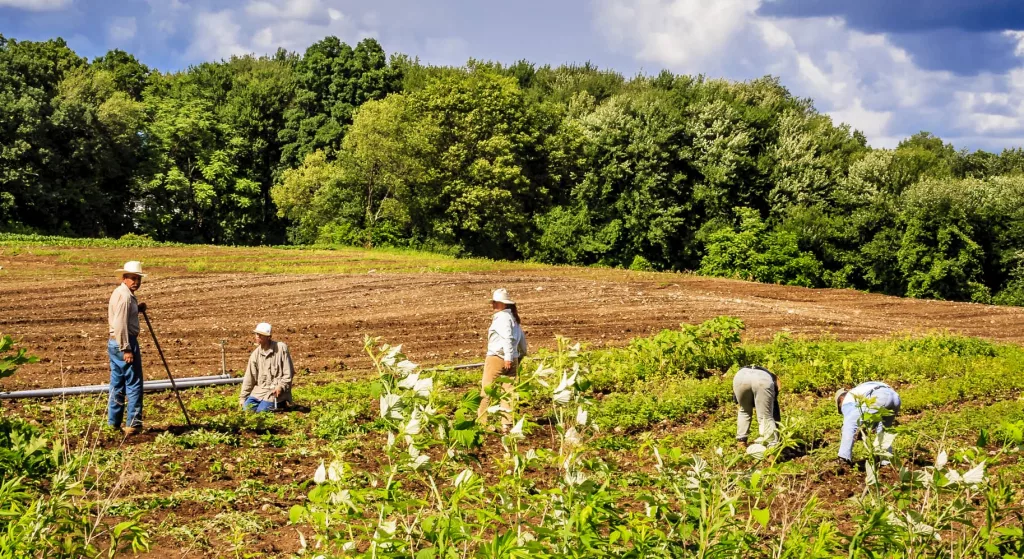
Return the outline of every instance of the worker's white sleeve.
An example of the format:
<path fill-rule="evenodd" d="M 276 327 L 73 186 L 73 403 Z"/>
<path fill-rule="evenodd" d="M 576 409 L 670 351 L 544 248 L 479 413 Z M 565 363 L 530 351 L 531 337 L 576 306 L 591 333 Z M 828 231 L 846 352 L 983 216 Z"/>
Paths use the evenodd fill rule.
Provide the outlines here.
<path fill-rule="evenodd" d="M 502 312 L 495 322 L 495 330 L 501 341 L 501 345 L 503 352 L 503 356 L 504 360 L 509 361 L 514 358 L 514 327 L 513 320 L 508 313 Z"/>

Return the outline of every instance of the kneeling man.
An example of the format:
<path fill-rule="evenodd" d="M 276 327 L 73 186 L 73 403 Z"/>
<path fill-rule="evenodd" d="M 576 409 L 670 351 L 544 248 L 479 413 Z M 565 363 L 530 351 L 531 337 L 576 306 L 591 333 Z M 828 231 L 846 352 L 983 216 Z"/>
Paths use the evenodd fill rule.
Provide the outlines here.
<path fill-rule="evenodd" d="M 294 369 L 287 345 L 282 342 L 272 340 L 271 335 L 272 329 L 269 323 L 259 323 L 254 330 L 259 344 L 250 356 L 242 383 L 240 398 L 241 407 L 245 410 L 259 412 L 274 411 L 281 405 L 291 401 L 291 386 L 294 374 Z"/>

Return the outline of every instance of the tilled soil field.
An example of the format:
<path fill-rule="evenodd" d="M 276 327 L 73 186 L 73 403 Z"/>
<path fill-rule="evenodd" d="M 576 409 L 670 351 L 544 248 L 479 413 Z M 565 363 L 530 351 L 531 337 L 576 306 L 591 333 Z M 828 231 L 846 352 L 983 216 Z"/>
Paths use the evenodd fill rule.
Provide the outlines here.
<path fill-rule="evenodd" d="M 341 457 L 355 473 L 380 471 L 385 434 L 369 428 L 333 439 L 317 430 L 339 423 L 337 403 L 354 377 L 365 376 L 369 361 L 362 352 L 364 334 L 402 344 L 410 359 L 430 365 L 481 361 L 490 314 L 489 291 L 504 285 L 518 301 L 531 347 L 553 347 L 559 334 L 593 345 L 623 345 L 632 338 L 722 315 L 740 316 L 747 324 L 747 340 L 766 340 L 780 332 L 848 340 L 943 330 L 1018 344 L 1024 342 L 1024 309 L 904 299 L 840 290 L 814 290 L 674 274 L 449 260 L 431 255 L 374 252 L 207 248 L 110 249 L 0 246 L 0 333 L 13 335 L 41 361 L 0 382 L 4 390 L 102 383 L 108 381 L 106 311 L 119 263 L 140 258 L 149 274 L 140 291 L 175 376 L 180 378 L 220 372 L 222 339 L 229 371 L 241 370 L 254 344 L 251 330 L 259 320 L 273 323 L 276 337 L 288 343 L 309 399 L 287 414 L 274 414 L 266 429 L 242 423 L 233 403 L 237 385 L 182 394 L 194 427 L 185 427 L 173 396 L 146 397 L 146 431 L 132 437 L 96 428 L 105 422 L 106 394 L 57 400 L 23 400 L 2 404 L 6 412 L 46 429 L 63 429 L 71 444 L 89 446 L 110 468 L 103 489 L 119 509 L 105 520 L 115 523 L 138 511 L 153 543 L 148 557 L 288 556 L 300 550 L 300 533 L 313 542 L 310 526 L 288 524 L 290 507 L 306 503 L 307 485 L 319 463 Z M 782 489 L 771 518 L 783 518 L 811 492 L 824 496 L 824 508 L 847 520 L 851 513 L 846 499 L 862 489 L 863 472 L 840 473 L 824 465 L 825 453 L 809 446 L 795 454 L 791 489 Z M 998 398 L 1015 398 L 992 386 L 992 394 L 900 416 L 901 425 L 945 441 L 951 424 L 973 441 L 979 416 L 987 428 L 1016 409 L 1014 401 L 1000 408 Z M 695 441 L 710 440 L 724 423 L 731 433 L 734 409 L 726 406 L 699 413 L 681 413 L 648 426 L 643 434 L 610 430 L 606 443 L 622 444 L 644 439 L 686 445 L 687 434 L 699 433 Z M 487 431 L 474 468 L 493 484 L 503 473 L 499 435 Z M 608 446 L 597 452 L 624 471 L 652 473 L 655 464 L 632 447 L 615 451 Z M 817 394 L 783 394 L 786 413 L 806 420 L 820 402 Z M 147 379 L 166 376 L 143 321 L 142 345 Z M 545 447 L 554 431 L 539 423 L 525 444 Z M 458 392 L 475 390 L 476 380 L 449 388 Z M 541 482 L 554 474 L 549 468 L 530 475 Z M 835 444 L 838 431 L 816 442 Z M 856 529 L 843 519 L 841 528 L 850 534 Z"/>
<path fill-rule="evenodd" d="M 480 361 L 490 314 L 488 300 L 491 289 L 505 285 L 517 300 L 531 346 L 552 347 L 558 334 L 596 345 L 622 345 L 634 337 L 722 315 L 738 316 L 747 323 L 747 339 L 765 339 L 782 330 L 802 335 L 860 339 L 899 333 L 943 330 L 1016 343 L 1024 342 L 1024 309 L 896 298 L 844 290 L 815 290 L 664 273 L 635 273 L 613 270 L 526 266 L 498 272 L 315 274 L 197 273 L 170 267 L 153 269 L 137 295 L 150 306 L 149 314 L 174 374 L 183 377 L 219 373 L 221 366 L 220 340 L 225 340 L 228 371 L 242 370 L 254 343 L 251 329 L 260 320 L 273 323 L 276 338 L 289 344 L 297 370 L 304 374 L 364 368 L 363 335 L 380 336 L 391 343 L 402 343 L 410 358 L 426 364 Z M 0 256 L 5 267 L 17 266 L 19 273 L 0 279 L 0 332 L 12 335 L 41 360 L 4 381 L 5 390 L 102 383 L 108 379 L 106 305 L 116 280 L 103 263 L 76 268 L 77 278 L 52 272 L 60 264 L 50 257 Z M 142 341 L 146 379 L 159 379 L 165 375 L 144 323 Z"/>

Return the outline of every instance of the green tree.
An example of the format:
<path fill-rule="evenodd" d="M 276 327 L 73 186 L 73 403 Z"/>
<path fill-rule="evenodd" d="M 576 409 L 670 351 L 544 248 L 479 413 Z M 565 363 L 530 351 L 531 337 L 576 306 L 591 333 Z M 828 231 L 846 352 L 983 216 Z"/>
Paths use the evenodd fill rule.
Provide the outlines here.
<path fill-rule="evenodd" d="M 147 140 L 150 147 L 149 176 L 144 192 L 142 223 L 159 239 L 249 244 L 283 241 L 285 225 L 278 217 L 270 193 L 282 147 L 277 133 L 284 125 L 284 115 L 293 97 L 292 61 L 279 53 L 275 58 L 236 57 L 219 63 L 204 63 L 183 73 L 161 77 L 147 90 L 146 99 L 153 117 Z"/>
<path fill-rule="evenodd" d="M 294 105 L 286 112 L 284 128 L 279 132 L 282 145 L 281 164 L 286 168 L 296 165 L 315 150 L 323 150 L 332 159 L 341 147 L 341 141 L 357 107 L 366 101 L 383 98 L 390 93 L 400 91 L 401 75 L 396 65 L 389 65 L 384 51 L 375 39 L 364 39 L 354 49 L 332 36 L 311 45 L 295 66 L 296 95 Z"/>
<path fill-rule="evenodd" d="M 919 177 L 944 178 L 955 177 L 959 178 L 963 176 L 959 161 L 960 157 L 951 144 L 944 143 L 941 138 L 935 136 L 928 132 L 922 131 L 900 142 L 895 151 L 898 158 L 909 173 Z"/>
<path fill-rule="evenodd" d="M 814 113 L 811 109 L 804 110 L 790 109 L 782 113 L 778 125 L 778 138 L 770 150 L 770 155 L 774 160 L 771 173 L 773 188 L 769 194 L 769 203 L 774 214 L 779 215 L 792 205 L 816 205 L 827 201 L 846 176 L 852 157 L 867 150 L 866 146 L 854 136 L 847 125 L 835 127 L 829 117 Z"/>
<path fill-rule="evenodd" d="M 216 206 L 222 192 L 218 192 L 218 186 L 223 187 L 228 157 L 217 149 L 225 132 L 214 114 L 214 107 L 207 101 L 187 95 L 167 95 L 149 99 L 150 108 L 154 115 L 149 140 L 153 146 L 152 174 L 143 191 L 143 211 L 140 217 L 146 231 L 163 240 L 216 242 L 217 238 Z"/>
<path fill-rule="evenodd" d="M 67 200 L 62 204 L 73 218 L 74 228 L 78 234 L 120 236 L 132 229 L 134 203 L 138 184 L 140 163 L 145 157 L 141 134 L 148 123 L 144 104 L 117 88 L 113 73 L 91 67 L 83 67 L 70 72 L 59 85 L 57 94 L 50 103 L 54 110 L 49 118 L 53 133 L 63 138 L 53 144 L 60 155 L 63 177 L 54 179 L 54 186 L 73 195 L 76 203 Z"/>
<path fill-rule="evenodd" d="M 333 219 L 338 219 L 338 208 L 332 208 L 326 204 L 334 198 L 333 193 L 341 190 L 342 171 L 336 162 L 328 161 L 326 154 L 322 151 L 316 151 L 306 156 L 301 166 L 283 172 L 281 179 L 271 190 L 271 196 L 278 210 L 278 215 L 292 222 L 288 234 L 289 241 L 299 244 L 310 244 L 317 241 L 321 228 Z"/>
<path fill-rule="evenodd" d="M 625 93 L 615 96 L 592 112 L 578 119 L 584 142 L 585 172 L 572 192 L 572 208 L 549 213 L 541 223 L 546 228 L 539 254 L 557 261 L 564 260 L 580 263 L 599 262 L 627 266 L 640 255 L 659 268 L 681 268 L 692 257 L 690 241 L 697 225 L 690 212 L 690 200 L 695 172 L 689 163 L 682 113 L 675 108 L 666 92 L 646 91 L 639 93 Z M 558 250 L 559 236 L 570 232 L 586 248 L 571 257 L 565 250 Z"/>
<path fill-rule="evenodd" d="M 355 120 L 344 140 L 342 154 L 339 160 L 345 183 L 351 191 L 351 198 L 360 200 L 363 207 L 361 225 L 365 232 L 365 245 L 383 244 L 398 244 L 412 235 L 413 219 L 422 224 L 429 218 L 422 206 L 422 200 L 414 196 L 416 189 L 428 180 L 428 172 L 437 162 L 436 143 L 440 133 L 431 120 L 421 118 L 408 96 L 393 94 L 380 101 L 368 101 L 358 109 Z"/>
<path fill-rule="evenodd" d="M 101 56 L 94 59 L 92 63 L 93 67 L 110 73 L 117 89 L 128 94 L 133 100 L 141 100 L 144 90 L 150 83 L 150 79 L 153 74 L 151 69 L 137 60 L 133 55 L 118 49 L 114 49 Z"/>
<path fill-rule="evenodd" d="M 430 127 L 440 131 L 436 138 L 437 162 L 428 181 L 415 190 L 415 206 L 434 218 L 429 236 L 444 244 L 459 246 L 466 251 L 485 256 L 508 258 L 520 256 L 530 241 L 530 212 L 533 207 L 543 206 L 547 193 L 541 181 L 535 180 L 538 145 L 542 143 L 534 119 L 516 80 L 486 70 L 436 79 L 414 96 L 418 110 Z"/>
<path fill-rule="evenodd" d="M 415 237 L 414 218 L 419 220 L 427 232 L 434 216 L 423 216 L 422 200 L 416 196 L 416 188 L 428 181 L 428 170 L 436 159 L 434 144 L 438 131 L 419 115 L 409 96 L 391 95 L 383 100 L 366 102 L 357 112 L 337 159 L 330 162 L 323 150 L 310 154 L 299 168 L 285 172 L 272 194 L 282 216 L 290 219 L 295 224 L 291 236 L 306 242 L 333 242 L 371 246 L 379 244 L 398 245 L 407 244 Z"/>
<path fill-rule="evenodd" d="M 700 273 L 713 276 L 734 277 L 747 280 L 813 287 L 820 285 L 821 265 L 810 253 L 800 251 L 796 236 L 786 231 L 771 231 L 754 209 L 747 208 L 735 208 L 740 222 L 738 228 L 722 228 L 709 236 L 705 255 L 701 262 Z"/>
<path fill-rule="evenodd" d="M 923 181 L 910 188 L 903 196 L 901 220 L 905 228 L 898 256 L 899 266 L 907 281 L 907 296 L 988 302 L 991 292 L 983 283 L 984 248 L 976 239 L 986 209 L 992 207 L 992 191 L 986 183 L 974 179 L 941 181 L 933 179 Z"/>
<path fill-rule="evenodd" d="M 230 230 L 225 231 L 225 238 L 237 243 L 279 243 L 284 241 L 285 224 L 279 219 L 270 194 L 278 170 L 283 147 L 278 133 L 285 127 L 285 115 L 295 96 L 293 61 L 280 53 L 276 58 L 255 58 L 250 56 L 231 59 L 226 66 L 231 79 L 229 89 L 218 103 L 218 118 L 231 133 L 226 142 L 237 181 L 245 181 L 247 189 L 258 188 L 258 195 L 250 202 L 247 197 L 231 207 L 233 214 L 219 218 L 231 224 Z"/>
<path fill-rule="evenodd" d="M 0 36 L 0 188 L 11 207 L 7 218 L 40 231 L 74 233 L 73 225 L 83 212 L 69 211 L 68 206 L 80 198 L 79 193 L 66 190 L 62 183 L 60 140 L 54 132 L 50 119 L 54 109 L 51 102 L 66 74 L 86 64 L 60 39 L 43 42 L 18 41 Z"/>

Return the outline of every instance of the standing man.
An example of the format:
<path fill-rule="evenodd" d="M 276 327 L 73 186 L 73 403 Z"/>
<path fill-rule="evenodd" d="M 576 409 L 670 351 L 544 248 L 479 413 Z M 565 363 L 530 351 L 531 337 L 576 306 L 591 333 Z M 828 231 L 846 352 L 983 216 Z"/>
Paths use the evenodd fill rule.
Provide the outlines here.
<path fill-rule="evenodd" d="M 251 353 L 241 387 L 240 404 L 243 409 L 249 411 L 264 412 L 277 410 L 280 404 L 286 404 L 291 401 L 291 387 L 293 380 L 294 370 L 288 347 L 285 343 L 271 340 L 272 326 L 267 323 L 259 323 L 254 330 L 259 346 Z"/>
<path fill-rule="evenodd" d="M 125 417 L 125 407 L 127 403 L 127 418 L 123 432 L 130 436 L 140 431 L 142 427 L 143 382 L 141 354 L 137 339 L 140 332 L 139 312 L 145 312 L 147 304 L 138 302 L 134 294 L 141 285 L 143 277 L 141 262 L 129 260 L 120 271 L 121 282 L 111 295 L 108 307 L 108 325 L 109 329 L 108 352 L 111 373 L 108 406 L 108 425 L 119 430 Z"/>
<path fill-rule="evenodd" d="M 860 384 L 850 390 L 843 388 L 836 392 L 835 397 L 838 412 L 843 416 L 843 422 L 841 440 L 838 456 L 840 466 L 852 466 L 852 453 L 854 442 L 860 427 L 862 414 L 867 413 L 875 413 L 884 409 L 892 412 L 886 415 L 876 429 L 880 432 L 892 426 L 901 406 L 901 401 L 897 392 L 883 382 L 869 381 Z"/>

